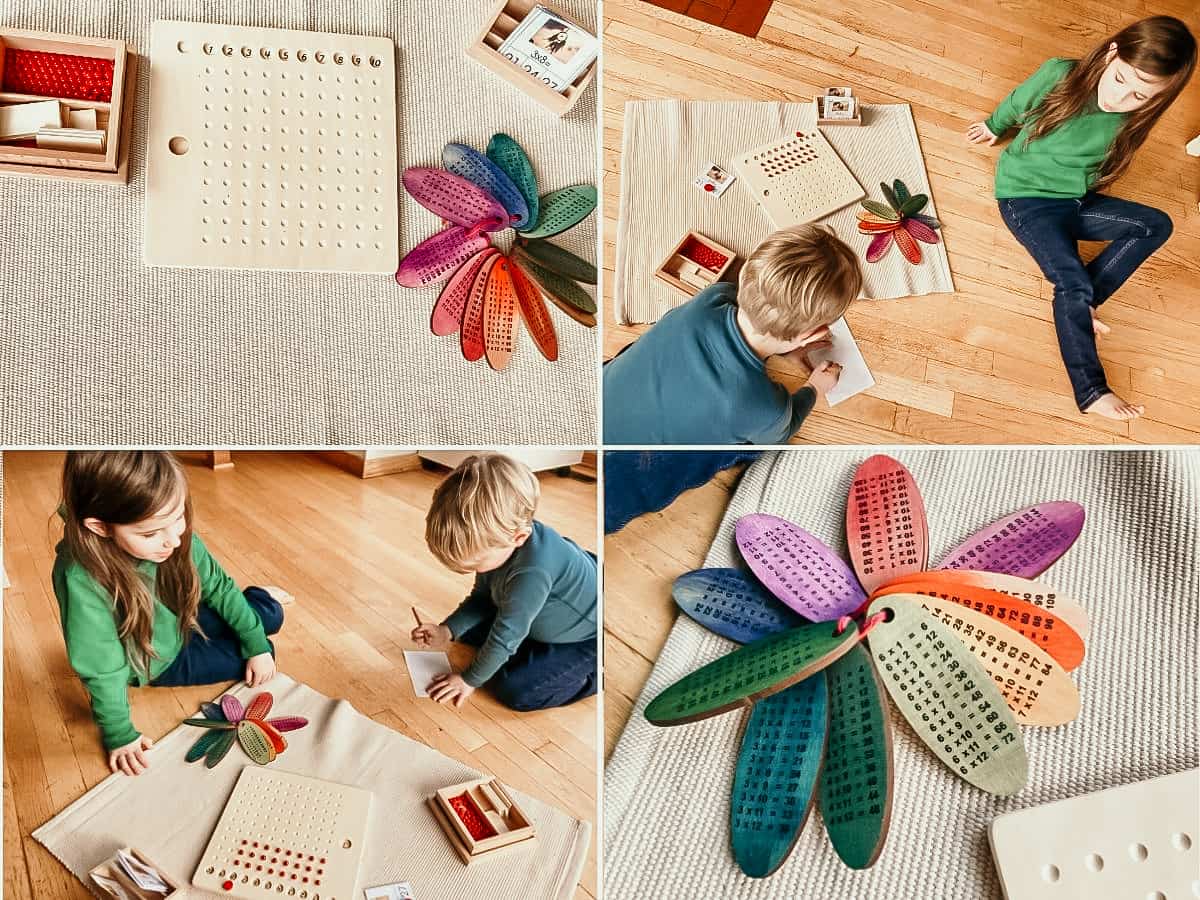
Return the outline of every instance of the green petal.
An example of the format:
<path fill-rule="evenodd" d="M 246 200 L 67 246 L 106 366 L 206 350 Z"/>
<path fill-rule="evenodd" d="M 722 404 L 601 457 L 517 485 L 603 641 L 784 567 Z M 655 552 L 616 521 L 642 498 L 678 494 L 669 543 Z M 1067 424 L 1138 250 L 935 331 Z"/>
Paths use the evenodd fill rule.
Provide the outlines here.
<path fill-rule="evenodd" d="M 906 203 L 911 196 L 911 194 L 905 183 L 899 179 L 896 179 L 893 184 L 893 191 L 898 202 L 897 207 Z"/>
<path fill-rule="evenodd" d="M 237 737 L 236 731 L 232 730 L 221 731 L 220 739 L 211 746 L 206 757 L 206 767 L 211 769 L 216 767 L 227 754 L 230 749 L 236 741 Z"/>
<path fill-rule="evenodd" d="M 928 202 L 928 196 L 924 194 L 917 194 L 904 202 L 900 209 L 901 216 L 908 216 L 920 212 Z"/>
<path fill-rule="evenodd" d="M 597 313 L 597 306 L 593 298 L 574 282 L 550 271 L 533 259 L 522 248 L 518 247 L 514 249 L 513 256 L 544 292 L 553 295 L 558 299 L 583 312 L 593 315 Z"/>
<path fill-rule="evenodd" d="M 521 233 L 530 238 L 547 238 L 563 232 L 577 224 L 593 212 L 597 204 L 597 191 L 595 185 L 583 184 L 560 189 L 542 196 L 539 201 L 540 209 L 536 226 Z"/>
<path fill-rule="evenodd" d="M 900 217 L 897 211 L 877 201 L 869 199 L 865 199 L 860 202 L 864 208 L 876 215 L 886 220 L 894 222 L 899 221 Z"/>
<path fill-rule="evenodd" d="M 881 182 L 880 186 L 887 201 L 894 210 L 899 210 L 902 202 L 898 200 L 897 196 L 893 191 L 885 182 Z"/>
<path fill-rule="evenodd" d="M 529 210 L 529 222 L 536 223 L 539 216 L 539 196 L 534 171 L 527 155 L 518 143 L 506 133 L 496 133 L 489 142 L 485 155 L 510 177 L 526 200 Z"/>
<path fill-rule="evenodd" d="M 532 259 L 550 271 L 575 281 L 590 284 L 597 284 L 597 270 L 595 265 L 563 248 L 544 240 L 537 239 L 529 240 L 523 238 L 518 241 L 521 249 Z"/>
<path fill-rule="evenodd" d="M 221 730 L 213 730 L 205 733 L 192 745 L 185 757 L 186 762 L 190 763 L 198 760 L 207 754 L 214 744 L 215 744 L 223 738 L 224 734 Z"/>

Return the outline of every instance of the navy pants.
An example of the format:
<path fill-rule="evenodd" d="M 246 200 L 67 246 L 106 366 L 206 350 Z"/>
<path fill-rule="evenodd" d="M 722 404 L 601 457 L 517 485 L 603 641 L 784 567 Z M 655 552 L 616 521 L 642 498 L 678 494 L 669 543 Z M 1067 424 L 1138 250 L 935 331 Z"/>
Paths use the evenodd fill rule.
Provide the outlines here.
<path fill-rule="evenodd" d="M 572 643 L 545 643 L 527 638 L 508 661 L 486 684 L 497 700 L 505 706 L 519 713 L 568 705 L 597 693 L 597 645 L 595 639 Z M 491 618 L 467 630 L 457 640 L 475 647 L 482 646 L 490 631 L 492 623 Z"/>
<path fill-rule="evenodd" d="M 151 683 L 155 686 L 178 686 L 211 684 L 228 681 L 245 680 L 246 663 L 237 634 L 212 608 L 202 603 L 199 608 L 197 622 L 204 635 L 193 633 L 175 660 Z M 246 587 L 244 594 L 252 609 L 258 614 L 267 635 L 276 634 L 282 626 L 284 615 L 282 605 L 266 591 L 257 587 Z"/>
<path fill-rule="evenodd" d="M 1080 411 L 1110 391 L 1097 350 L 1091 312 L 1106 300 L 1170 237 L 1173 227 L 1170 217 L 1158 209 L 1126 200 L 1093 193 L 1078 199 L 1032 198 L 999 199 L 1000 214 L 1010 230 L 1032 256 L 1054 288 L 1053 313 L 1060 350 Z M 1091 262 L 1084 265 L 1077 246 L 1080 240 L 1109 242 L 1107 247 Z"/>

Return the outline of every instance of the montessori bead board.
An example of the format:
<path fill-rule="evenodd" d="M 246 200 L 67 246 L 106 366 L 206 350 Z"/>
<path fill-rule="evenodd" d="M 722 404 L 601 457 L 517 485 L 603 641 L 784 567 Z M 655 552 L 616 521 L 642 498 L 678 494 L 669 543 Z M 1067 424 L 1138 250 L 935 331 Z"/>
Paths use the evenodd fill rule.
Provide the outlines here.
<path fill-rule="evenodd" d="M 151 266 L 391 273 L 397 269 L 399 249 L 396 105 L 394 44 L 386 38 L 157 20 L 152 26 L 144 261 Z"/>
<path fill-rule="evenodd" d="M 1005 896 L 1011 900 L 1054 900 L 1071 897 L 1086 897 L 1090 900 L 1125 900 L 1129 898 L 1164 900 L 1197 896 L 1200 865 L 1200 813 L 1196 804 L 1200 790 L 1200 769 L 1181 772 L 998 816 L 990 828 L 990 841 Z"/>
<path fill-rule="evenodd" d="M 192 879 L 195 886 L 219 895 L 254 900 L 357 900 L 358 871 L 364 848 L 371 797 L 370 791 L 252 765 L 244 768 Z"/>
<path fill-rule="evenodd" d="M 795 132 L 785 138 L 754 149 L 736 159 L 734 166 L 776 229 L 815 221 L 863 198 L 865 191 L 819 130 L 813 128 Z"/>

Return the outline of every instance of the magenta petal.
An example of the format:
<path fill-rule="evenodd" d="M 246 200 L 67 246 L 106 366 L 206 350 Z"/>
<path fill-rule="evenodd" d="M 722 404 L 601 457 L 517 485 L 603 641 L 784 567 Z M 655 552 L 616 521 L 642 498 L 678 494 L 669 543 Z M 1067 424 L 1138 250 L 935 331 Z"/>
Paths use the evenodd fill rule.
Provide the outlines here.
<path fill-rule="evenodd" d="M 446 279 L 470 258 L 490 245 L 490 239 L 485 235 L 473 234 L 471 230 L 461 225 L 454 225 L 442 230 L 419 244 L 404 257 L 395 276 L 397 282 L 404 287 L 421 287 L 437 283 Z"/>
<path fill-rule="evenodd" d="M 885 254 L 892 244 L 893 238 L 893 232 L 887 231 L 876 235 L 872 240 L 867 251 L 866 258 L 868 262 L 877 262 Z"/>
<path fill-rule="evenodd" d="M 403 175 L 403 182 L 410 195 L 422 205 L 443 219 L 456 224 L 471 226 L 486 220 L 494 220 L 494 227 L 486 227 L 489 232 L 506 226 L 511 219 L 502 204 L 471 181 L 440 168 L 417 167 L 406 169 Z"/>
<path fill-rule="evenodd" d="M 980 570 L 1032 579 L 1042 573 L 1071 547 L 1081 532 L 1085 518 L 1085 511 L 1079 504 L 1067 501 L 1056 501 L 1034 505 L 1003 517 L 972 536 L 948 553 L 938 568 Z"/>
<path fill-rule="evenodd" d="M 918 220 L 911 218 L 905 218 L 903 225 L 912 237 L 922 242 L 929 244 L 934 244 L 939 243 L 940 239 L 937 233 L 926 224 Z"/>
<path fill-rule="evenodd" d="M 454 273 L 443 289 L 433 309 L 431 320 L 431 330 L 436 335 L 449 335 L 457 331 L 460 325 L 474 279 L 480 268 L 489 257 L 500 252 L 491 246 L 479 251 L 473 256 Z"/>
<path fill-rule="evenodd" d="M 295 731 L 308 725 L 308 719 L 304 717 L 291 715 L 273 718 L 265 721 L 281 733 Z"/>
<path fill-rule="evenodd" d="M 233 695 L 228 694 L 221 697 L 220 704 L 222 711 L 229 722 L 234 723 L 240 722 L 246 713 L 243 704 Z"/>
<path fill-rule="evenodd" d="M 814 536 L 791 522 L 766 514 L 751 514 L 739 518 L 735 526 L 736 541 L 744 559 L 761 583 L 787 606 L 814 622 L 832 621 L 854 612 L 865 603 L 866 596 L 851 570 L 835 552 Z"/>

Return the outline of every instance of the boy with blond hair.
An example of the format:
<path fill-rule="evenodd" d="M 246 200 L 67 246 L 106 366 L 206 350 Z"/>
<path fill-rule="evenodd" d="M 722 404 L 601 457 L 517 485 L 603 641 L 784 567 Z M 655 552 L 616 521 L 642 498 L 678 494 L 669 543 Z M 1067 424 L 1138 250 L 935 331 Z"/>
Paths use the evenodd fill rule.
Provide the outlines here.
<path fill-rule="evenodd" d="M 438 676 L 428 688 L 431 699 L 461 707 L 475 690 L 486 683 L 498 701 L 519 712 L 565 705 L 596 693 L 597 558 L 534 517 L 541 492 L 537 478 L 528 466 L 501 454 L 481 454 L 466 458 L 436 489 L 426 520 L 426 543 L 441 563 L 454 572 L 476 574 L 473 590 L 442 624 L 423 624 L 412 630 L 412 640 L 424 647 L 456 640 L 478 648 L 472 663 L 460 673 Z"/>
<path fill-rule="evenodd" d="M 819 398 L 836 384 L 841 367 L 826 362 L 814 369 L 806 385 L 792 394 L 767 376 L 765 361 L 772 356 L 787 356 L 807 363 L 807 353 L 828 343 L 828 326 L 840 318 L 862 289 L 862 272 L 853 250 L 823 226 L 799 225 L 770 234 L 752 253 L 741 270 L 738 284 L 718 283 L 702 290 L 690 301 L 672 311 L 604 367 L 604 442 L 616 444 L 774 444 L 786 442 L 798 429 Z"/>

